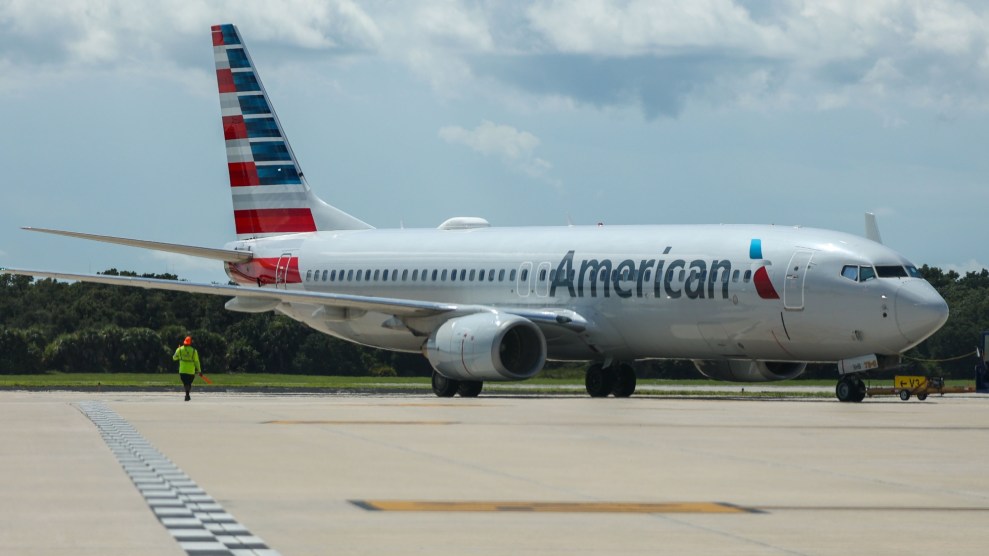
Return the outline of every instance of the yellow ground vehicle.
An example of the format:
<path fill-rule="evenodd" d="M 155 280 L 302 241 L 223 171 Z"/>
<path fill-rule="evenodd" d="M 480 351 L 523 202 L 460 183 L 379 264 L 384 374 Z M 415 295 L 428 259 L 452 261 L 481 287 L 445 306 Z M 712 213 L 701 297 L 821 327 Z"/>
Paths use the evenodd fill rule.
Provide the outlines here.
<path fill-rule="evenodd" d="M 962 393 L 976 393 L 976 387 L 967 385 L 959 387 L 945 387 L 943 377 L 933 377 L 906 375 L 894 376 L 893 387 L 869 387 L 866 394 L 870 397 L 881 395 L 898 395 L 903 402 L 909 400 L 911 396 L 915 395 L 917 399 L 923 401 L 931 394 Z"/>

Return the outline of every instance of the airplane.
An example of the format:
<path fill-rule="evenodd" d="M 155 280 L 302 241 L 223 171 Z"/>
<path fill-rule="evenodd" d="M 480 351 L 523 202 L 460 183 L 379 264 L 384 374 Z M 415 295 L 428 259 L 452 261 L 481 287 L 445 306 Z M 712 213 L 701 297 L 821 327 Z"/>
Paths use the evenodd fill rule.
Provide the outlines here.
<path fill-rule="evenodd" d="M 948 319 L 948 305 L 908 259 L 882 244 L 874 216 L 866 215 L 866 237 L 830 230 L 774 225 L 612 225 L 498 228 L 479 217 L 452 217 L 433 229 L 378 229 L 320 199 L 307 182 L 236 26 L 227 23 L 211 27 L 236 237 L 220 249 L 40 228 L 24 229 L 219 260 L 235 285 L 204 284 L 142 278 L 11 269 L 2 272 L 39 277 L 229 296 L 225 309 L 249 313 L 277 311 L 328 335 L 374 348 L 424 354 L 432 366 L 432 390 L 439 397 L 476 397 L 486 381 L 521 381 L 537 375 L 548 360 L 589 362 L 584 386 L 591 397 L 628 397 L 634 393 L 637 378 L 631 362 L 646 359 L 688 359 L 707 378 L 740 382 L 765 382 L 798 378 L 812 361 L 838 364 L 837 399 L 855 403 L 865 398 L 864 374 L 897 366 L 901 354 L 935 333 Z"/>

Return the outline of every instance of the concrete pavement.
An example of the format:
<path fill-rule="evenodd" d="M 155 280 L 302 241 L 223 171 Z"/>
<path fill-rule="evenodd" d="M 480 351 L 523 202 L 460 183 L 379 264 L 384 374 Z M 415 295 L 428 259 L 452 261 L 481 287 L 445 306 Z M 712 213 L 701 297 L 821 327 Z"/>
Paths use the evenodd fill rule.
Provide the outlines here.
<path fill-rule="evenodd" d="M 846 405 L 832 400 L 608 399 L 518 396 L 440 399 L 429 396 L 281 396 L 213 394 L 201 389 L 188 404 L 178 394 L 0 393 L 0 554 L 179 554 L 183 552 L 149 508 L 86 416 L 74 404 L 87 400 L 99 401 L 126 421 L 245 526 L 280 554 L 849 554 L 984 554 L 989 548 L 989 397 L 963 396 L 904 402 L 891 398 Z M 719 507 L 742 507 L 740 512 L 714 511 Z M 379 502 L 386 511 L 368 510 Z"/>

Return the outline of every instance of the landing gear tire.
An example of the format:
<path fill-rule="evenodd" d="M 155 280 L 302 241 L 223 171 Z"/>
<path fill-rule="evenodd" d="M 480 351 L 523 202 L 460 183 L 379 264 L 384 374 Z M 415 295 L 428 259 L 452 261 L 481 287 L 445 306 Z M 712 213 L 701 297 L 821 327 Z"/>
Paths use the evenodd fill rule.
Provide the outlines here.
<path fill-rule="evenodd" d="M 585 379 L 585 387 L 588 394 L 592 397 L 606 397 L 614 390 L 616 379 L 615 373 L 610 369 L 605 369 L 599 364 L 593 364 L 588 369 Z"/>
<path fill-rule="evenodd" d="M 613 393 L 616 398 L 630 397 L 634 393 L 636 386 L 636 375 L 632 366 L 627 364 L 619 365 L 615 373 L 616 379 L 613 389 Z"/>
<path fill-rule="evenodd" d="M 859 402 L 863 401 L 866 395 L 867 391 L 865 384 L 861 379 L 855 376 L 844 376 L 838 382 L 835 390 L 837 399 L 842 402 Z"/>
<path fill-rule="evenodd" d="M 457 389 L 457 393 L 462 397 L 469 398 L 477 397 L 483 389 L 483 382 L 479 381 L 461 381 Z"/>
<path fill-rule="evenodd" d="M 460 385 L 459 381 L 446 378 L 435 371 L 432 372 L 432 389 L 435 395 L 439 397 L 453 397 L 458 391 Z"/>

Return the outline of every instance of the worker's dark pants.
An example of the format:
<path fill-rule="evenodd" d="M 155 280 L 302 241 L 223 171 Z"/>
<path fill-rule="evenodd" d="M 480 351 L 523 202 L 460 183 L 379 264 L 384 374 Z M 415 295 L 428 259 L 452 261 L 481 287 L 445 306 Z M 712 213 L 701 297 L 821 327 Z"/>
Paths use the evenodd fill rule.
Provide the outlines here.
<path fill-rule="evenodd" d="M 185 392 L 188 395 L 191 391 L 191 387 L 195 377 L 195 374 L 179 373 L 181 379 L 184 386 Z"/>

